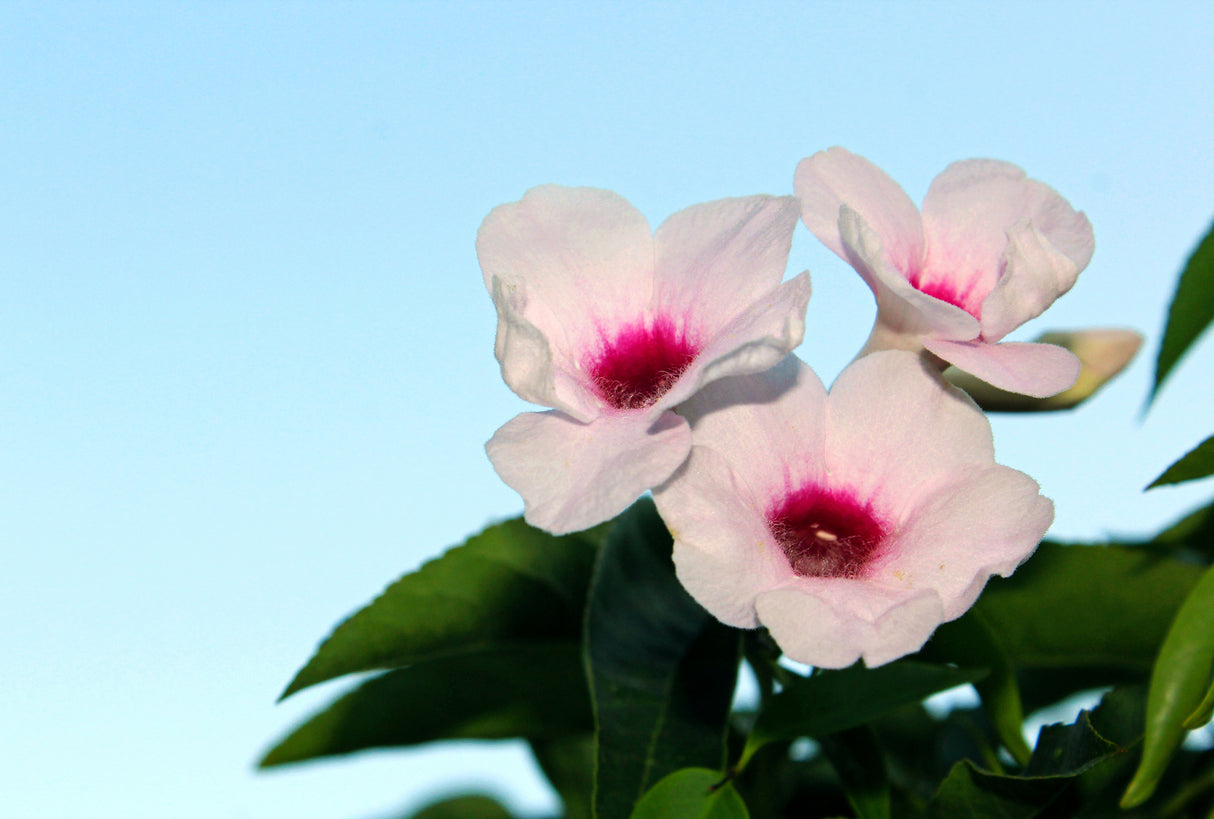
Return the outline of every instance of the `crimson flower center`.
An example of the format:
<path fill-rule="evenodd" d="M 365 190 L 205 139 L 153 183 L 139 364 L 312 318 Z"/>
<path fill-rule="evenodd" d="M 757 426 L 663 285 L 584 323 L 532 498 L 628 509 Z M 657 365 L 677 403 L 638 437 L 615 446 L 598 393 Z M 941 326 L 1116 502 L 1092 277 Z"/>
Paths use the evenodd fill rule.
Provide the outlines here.
<path fill-rule="evenodd" d="M 886 528 L 868 505 L 858 501 L 850 493 L 809 485 L 789 493 L 772 507 L 767 516 L 769 529 L 786 556 L 793 571 L 804 577 L 861 578 L 873 560 L 881 556 L 886 536 Z"/>
<path fill-rule="evenodd" d="M 971 276 L 968 281 L 957 281 L 954 277 L 936 278 L 921 271 L 914 271 L 907 277 L 910 284 L 919 291 L 965 310 L 976 318 L 980 318 L 981 304 L 987 294 L 979 292 L 979 276 L 975 275 Z"/>
<path fill-rule="evenodd" d="M 615 409 L 634 410 L 652 406 L 666 394 L 699 353 L 698 347 L 668 319 L 659 319 L 650 324 L 640 322 L 625 327 L 609 340 L 605 340 L 600 350 L 589 363 L 588 369 L 597 392 L 606 403 Z"/>

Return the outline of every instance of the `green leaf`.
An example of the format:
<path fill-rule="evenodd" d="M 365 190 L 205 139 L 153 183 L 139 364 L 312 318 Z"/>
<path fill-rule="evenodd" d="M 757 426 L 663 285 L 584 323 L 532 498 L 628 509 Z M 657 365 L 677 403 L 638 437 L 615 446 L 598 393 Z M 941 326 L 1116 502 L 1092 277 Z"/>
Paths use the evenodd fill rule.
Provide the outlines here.
<path fill-rule="evenodd" d="M 972 610 L 964 616 L 940 627 L 919 655 L 923 659 L 950 662 L 965 666 L 989 668 L 989 675 L 973 684 L 989 714 L 1003 744 L 1021 766 L 1028 763 L 1031 752 L 1022 734 L 1024 717 L 1019 688 L 1011 656 L 981 611 Z"/>
<path fill-rule="evenodd" d="M 595 754 L 594 735 L 590 732 L 580 735 L 531 739 L 530 746 L 537 763 L 553 788 L 561 798 L 564 808 L 562 819 L 593 819 L 592 801 Z"/>
<path fill-rule="evenodd" d="M 958 762 L 941 784 L 928 807 L 928 816 L 937 819 L 964 817 L 1000 819 L 1031 819 L 1048 807 L 1058 816 L 1072 816 L 1074 811 L 1063 809 L 1055 803 L 1075 778 L 1104 761 L 1123 752 L 1122 748 L 1103 737 L 1093 726 L 1088 712 L 1082 712 L 1074 725 L 1054 725 L 1043 728 L 1029 765 L 1022 775 L 1007 775 L 983 770 L 969 760 Z"/>
<path fill-rule="evenodd" d="M 914 703 L 941 691 L 978 680 L 985 674 L 985 670 L 966 670 L 911 661 L 901 661 L 869 670 L 859 665 L 839 671 L 825 671 L 808 678 L 796 677 L 764 705 L 749 736 L 737 768 L 742 769 L 754 754 L 767 743 L 801 737 L 818 737 L 856 727 L 907 704 Z"/>
<path fill-rule="evenodd" d="M 1207 477 L 1214 474 L 1214 435 L 1212 435 L 1177 461 L 1170 466 L 1146 488 L 1150 489 L 1158 486 L 1175 484 Z"/>
<path fill-rule="evenodd" d="M 1182 357 L 1214 319 L 1214 226 L 1201 241 L 1188 260 L 1179 280 L 1169 311 L 1165 330 L 1157 358 L 1154 381 L 1148 403 L 1156 397 L 1162 384 Z"/>
<path fill-rule="evenodd" d="M 871 728 L 862 726 L 819 738 L 821 748 L 838 775 L 848 800 L 859 819 L 889 819 L 891 812 L 890 785 L 884 757 Z"/>
<path fill-rule="evenodd" d="M 339 625 L 284 691 L 282 699 L 309 686 L 355 672 L 403 667 L 430 657 L 507 642 L 526 640 L 578 639 L 585 598 L 597 546 L 593 532 L 556 538 L 515 519 L 492 526 L 392 584 L 380 597 Z"/>
<path fill-rule="evenodd" d="M 1161 647 L 1152 671 L 1147 704 L 1147 717 L 1142 760 L 1121 801 L 1122 808 L 1132 808 L 1147 800 L 1152 794 L 1172 755 L 1186 733 L 1185 723 L 1202 705 L 1204 695 L 1211 683 L 1211 673 L 1214 659 L 1214 568 L 1208 570 L 1180 607 Z"/>
<path fill-rule="evenodd" d="M 493 798 L 481 795 L 463 795 L 444 799 L 430 804 L 411 815 L 408 819 L 513 819 L 513 815 L 503 806 Z"/>
<path fill-rule="evenodd" d="M 1148 546 L 1150 548 L 1188 549 L 1207 558 L 1214 558 L 1214 502 L 1191 512 L 1158 534 Z"/>
<path fill-rule="evenodd" d="M 600 819 L 624 819 L 644 792 L 667 774 L 684 767 L 722 767 L 726 722 L 740 660 L 740 632 L 718 624 L 686 593 L 675 577 L 671 560 L 672 541 L 651 501 L 645 498 L 621 516 L 602 549 L 587 607 L 585 649 L 596 719 L 597 752 L 594 813 Z"/>
<path fill-rule="evenodd" d="M 630 819 L 746 819 L 749 815 L 744 803 L 731 782 L 722 782 L 722 775 L 717 771 L 701 768 L 687 768 L 671 773 L 658 782 L 637 804 Z"/>
<path fill-rule="evenodd" d="M 1017 668 L 1110 669 L 1147 674 L 1175 612 L 1201 575 L 1200 568 L 1155 551 L 1114 546 L 1063 545 L 1043 542 L 1034 556 L 1010 578 L 993 580 L 974 607 L 997 636 Z M 1096 685 L 1102 684 L 1098 675 L 1087 682 Z"/>
<path fill-rule="evenodd" d="M 375 748 L 405 746 L 445 739 L 493 739 L 521 736 L 543 738 L 587 732 L 593 727 L 578 643 L 533 644 L 485 649 L 427 660 L 371 679 L 301 725 L 266 754 L 260 764 L 262 768 Z"/>

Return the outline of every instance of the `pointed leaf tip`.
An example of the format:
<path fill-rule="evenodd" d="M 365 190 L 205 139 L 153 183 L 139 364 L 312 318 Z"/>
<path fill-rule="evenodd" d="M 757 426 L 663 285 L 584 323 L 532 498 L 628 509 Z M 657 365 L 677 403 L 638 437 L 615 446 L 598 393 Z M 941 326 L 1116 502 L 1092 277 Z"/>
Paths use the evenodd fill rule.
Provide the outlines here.
<path fill-rule="evenodd" d="M 1154 380 L 1147 402 L 1148 408 L 1158 394 L 1162 385 L 1184 355 L 1214 320 L 1214 225 L 1190 256 L 1180 277 L 1168 313 L 1164 334 L 1157 357 Z"/>

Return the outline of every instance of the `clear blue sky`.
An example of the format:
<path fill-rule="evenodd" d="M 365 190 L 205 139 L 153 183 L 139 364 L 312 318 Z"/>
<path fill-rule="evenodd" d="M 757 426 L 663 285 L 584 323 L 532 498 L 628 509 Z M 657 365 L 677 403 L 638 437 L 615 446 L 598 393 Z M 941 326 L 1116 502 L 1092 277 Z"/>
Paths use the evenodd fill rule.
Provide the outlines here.
<path fill-rule="evenodd" d="M 1213 8 L 1207 3 L 835 3 L 767 4 L 614 3 L 585 8 L 563 3 L 3 3 L 0 11 L 0 562 L 5 578 L 0 596 L 0 789 L 8 816 L 338 819 L 382 815 L 471 777 L 526 810 L 551 804 L 522 752 L 509 744 L 375 755 L 258 776 L 250 764 L 269 741 L 342 687 L 329 685 L 274 706 L 280 689 L 332 625 L 398 575 L 522 504 L 492 473 L 481 444 L 523 405 L 501 383 L 492 353 L 494 315 L 474 255 L 475 230 L 489 209 L 545 182 L 606 186 L 627 196 L 656 223 L 677 208 L 722 196 L 790 192 L 796 161 L 834 143 L 870 157 L 920 199 L 934 174 L 954 159 L 986 155 L 1018 163 L 1085 210 L 1096 228 L 1097 254 L 1074 290 L 1020 337 L 1051 327 L 1133 326 L 1149 334 L 1146 352 L 1122 380 L 1075 414 L 996 421 L 1000 460 L 1034 474 L 1059 506 L 1055 533 L 1068 538 L 1150 530 L 1211 496 L 1210 482 L 1141 495 L 1140 488 L 1214 426 L 1214 344 L 1208 338 L 1180 369 L 1145 422 L 1139 420 L 1163 314 L 1179 266 L 1214 214 Z M 815 275 L 803 358 L 829 380 L 864 341 L 872 319 L 871 296 L 854 273 L 799 227 L 791 267 Z"/>

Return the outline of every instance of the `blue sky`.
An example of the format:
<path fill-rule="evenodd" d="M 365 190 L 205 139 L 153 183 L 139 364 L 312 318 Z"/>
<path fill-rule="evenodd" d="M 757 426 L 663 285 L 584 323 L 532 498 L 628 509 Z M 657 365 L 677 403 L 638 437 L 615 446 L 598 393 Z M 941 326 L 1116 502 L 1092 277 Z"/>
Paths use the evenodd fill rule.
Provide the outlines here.
<path fill-rule="evenodd" d="M 4 3 L 0 8 L 0 565 L 4 568 L 0 788 L 11 816 L 352 817 L 385 815 L 462 782 L 477 781 L 526 810 L 551 804 L 519 748 L 467 744 L 254 774 L 250 764 L 267 743 L 342 688 L 331 684 L 275 707 L 274 697 L 330 627 L 392 580 L 492 520 L 519 513 L 521 501 L 493 476 L 481 444 L 524 405 L 502 385 L 492 353 L 494 315 L 475 260 L 474 235 L 485 213 L 539 183 L 586 184 L 620 191 L 656 223 L 682 206 L 725 196 L 788 192 L 799 159 L 836 143 L 873 159 L 919 199 L 936 173 L 952 160 L 983 155 L 1016 162 L 1087 212 L 1096 230 L 1096 256 L 1076 288 L 1019 337 L 1052 327 L 1131 326 L 1148 333 L 1147 348 L 1126 376 L 1077 413 L 995 420 L 999 459 L 1034 475 L 1057 504 L 1056 534 L 1077 539 L 1151 530 L 1210 497 L 1209 482 L 1142 495 L 1141 487 L 1211 430 L 1213 345 L 1208 338 L 1180 368 L 1145 421 L 1140 416 L 1163 316 L 1178 269 L 1214 214 L 1214 120 L 1209 89 L 1213 11 L 1204 3 L 917 3 L 689 4 L 425 3 Z M 872 320 L 871 296 L 855 274 L 799 227 L 789 269 L 811 269 L 815 285 L 802 357 L 829 381 L 863 343 Z"/>

